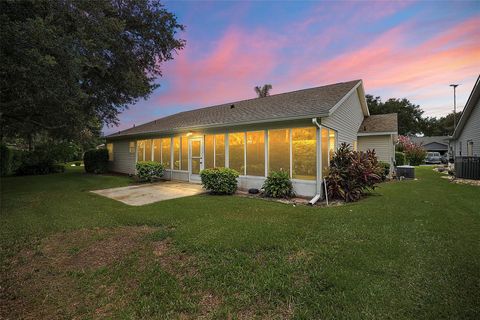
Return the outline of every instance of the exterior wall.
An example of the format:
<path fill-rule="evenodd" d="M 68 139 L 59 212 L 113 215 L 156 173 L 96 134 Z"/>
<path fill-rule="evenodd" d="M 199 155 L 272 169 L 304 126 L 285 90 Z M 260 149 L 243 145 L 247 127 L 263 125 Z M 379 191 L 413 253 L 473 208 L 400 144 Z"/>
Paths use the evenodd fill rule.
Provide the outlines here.
<path fill-rule="evenodd" d="M 336 144 L 345 142 L 351 145 L 357 140 L 357 133 L 364 117 L 358 93 L 359 92 L 355 91 L 333 112 L 332 116 L 321 119 L 321 125 L 337 131 L 336 140 Z M 129 154 L 129 142 L 146 139 L 153 139 L 169 137 L 187 133 L 187 131 L 179 131 L 168 135 L 152 134 L 128 138 L 124 138 L 117 140 L 113 139 L 107 142 L 114 144 L 114 160 L 111 166 L 112 171 L 134 174 L 135 171 L 136 153 Z M 318 129 L 312 122 L 311 118 L 299 119 L 301 120 L 247 125 L 248 126 L 235 126 L 227 128 L 213 128 L 209 129 L 188 131 L 191 137 L 201 137 L 206 134 L 213 134 L 286 128 L 313 127 L 317 128 L 317 152 L 316 156 L 321 160 L 320 143 Z M 300 180 L 292 179 L 295 193 L 299 196 L 309 197 L 313 197 L 317 192 L 317 185 L 316 180 Z M 238 180 L 239 188 L 245 190 L 252 188 L 260 189 L 266 177 L 254 176 L 240 176 Z M 184 171 L 167 169 L 164 178 L 174 180 L 189 181 L 190 176 L 188 171 Z M 317 159 L 317 175 L 321 175 L 321 167 Z M 227 166 L 229 156 L 227 150 L 225 155 Z M 228 138 L 225 143 L 225 145 L 228 151 Z M 267 165 L 268 154 L 265 154 L 266 163 Z M 269 148 L 265 147 L 266 153 Z M 321 187 L 318 190 L 323 191 Z"/>
<path fill-rule="evenodd" d="M 458 139 L 455 140 L 455 151 L 457 156 L 467 156 L 467 145 L 468 141 L 473 141 L 473 156 L 480 156 L 480 99 L 473 109 Z"/>
<path fill-rule="evenodd" d="M 393 168 L 393 161 L 395 157 L 394 150 L 394 143 L 392 135 L 375 135 L 371 136 L 358 136 L 358 151 L 365 151 L 369 149 L 374 149 L 376 153 L 378 160 L 390 163 L 392 170 Z"/>
<path fill-rule="evenodd" d="M 321 119 L 321 124 L 338 131 L 338 143 L 339 145 L 344 142 L 353 146 L 353 142 L 357 140 L 357 133 L 364 119 L 364 115 L 362 109 L 358 93 L 355 91 L 335 110 L 331 116 Z"/>
<path fill-rule="evenodd" d="M 136 153 L 129 153 L 129 144 L 130 140 L 118 140 L 109 143 L 113 143 L 113 152 L 114 160 L 110 162 L 109 166 L 109 170 L 116 172 L 130 174 L 135 174 L 135 167 Z"/>

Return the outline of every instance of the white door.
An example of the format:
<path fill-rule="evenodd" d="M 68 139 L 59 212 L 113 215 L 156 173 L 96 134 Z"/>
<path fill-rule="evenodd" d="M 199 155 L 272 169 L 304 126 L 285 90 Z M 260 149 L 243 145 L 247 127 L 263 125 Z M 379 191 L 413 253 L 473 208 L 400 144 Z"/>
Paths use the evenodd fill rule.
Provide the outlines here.
<path fill-rule="evenodd" d="M 201 182 L 200 175 L 199 176 L 200 171 L 204 169 L 203 142 L 203 138 L 194 138 L 189 140 L 189 180 L 192 182 Z"/>

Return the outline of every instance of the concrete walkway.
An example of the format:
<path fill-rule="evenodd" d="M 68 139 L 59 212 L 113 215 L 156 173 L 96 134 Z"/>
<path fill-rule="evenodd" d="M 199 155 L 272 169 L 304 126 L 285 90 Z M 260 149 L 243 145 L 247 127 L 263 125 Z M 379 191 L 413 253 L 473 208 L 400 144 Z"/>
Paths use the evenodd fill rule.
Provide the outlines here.
<path fill-rule="evenodd" d="M 200 184 L 196 184 L 184 182 L 170 181 L 164 181 L 156 183 L 131 186 L 90 191 L 92 192 L 133 206 L 139 206 L 165 200 L 178 198 L 200 194 L 205 192 Z"/>

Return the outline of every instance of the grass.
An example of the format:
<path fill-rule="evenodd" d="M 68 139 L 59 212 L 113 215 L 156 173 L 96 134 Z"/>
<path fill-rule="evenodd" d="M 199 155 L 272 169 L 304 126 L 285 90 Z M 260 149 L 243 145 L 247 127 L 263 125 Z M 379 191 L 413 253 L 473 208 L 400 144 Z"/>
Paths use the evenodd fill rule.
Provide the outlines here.
<path fill-rule="evenodd" d="M 13 318 L 28 315 L 38 318 L 180 318 L 247 319 L 254 318 L 331 319 L 335 318 L 362 319 L 472 319 L 480 317 L 480 191 L 478 187 L 450 183 L 428 167 L 417 168 L 418 180 L 382 184 L 374 193 L 359 203 L 327 208 L 298 207 L 248 198 L 204 195 L 166 201 L 140 207 L 133 207 L 87 192 L 96 189 L 129 185 L 129 179 L 121 176 L 98 176 L 83 174 L 80 168 L 71 167 L 65 174 L 31 177 L 2 178 L 0 226 L 1 260 L 0 317 Z"/>

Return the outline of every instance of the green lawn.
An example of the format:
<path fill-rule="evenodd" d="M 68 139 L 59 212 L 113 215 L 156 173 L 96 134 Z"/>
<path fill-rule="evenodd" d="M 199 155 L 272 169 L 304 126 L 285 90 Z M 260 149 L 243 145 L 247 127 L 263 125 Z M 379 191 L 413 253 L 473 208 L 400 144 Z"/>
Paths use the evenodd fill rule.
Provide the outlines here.
<path fill-rule="evenodd" d="M 327 208 L 297 206 L 237 197 L 204 195 L 167 201 L 140 207 L 133 207 L 89 193 L 88 190 L 127 185 L 130 181 L 126 177 L 85 175 L 77 168 L 69 168 L 65 174 L 31 177 L 2 178 L 0 227 L 1 255 L 0 318 L 30 317 L 35 318 L 144 318 L 287 319 L 472 319 L 480 317 L 480 188 L 450 183 L 428 167 L 417 168 L 418 180 L 382 184 L 374 193 L 359 203 Z"/>

